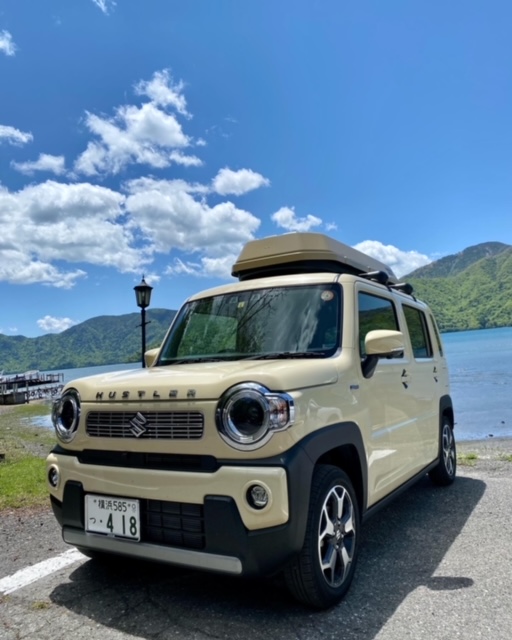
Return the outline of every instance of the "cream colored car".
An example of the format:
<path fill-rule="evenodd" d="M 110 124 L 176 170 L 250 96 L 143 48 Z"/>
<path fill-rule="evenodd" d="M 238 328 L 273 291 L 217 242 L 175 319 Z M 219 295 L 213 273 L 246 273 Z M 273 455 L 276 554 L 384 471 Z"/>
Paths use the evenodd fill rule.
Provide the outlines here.
<path fill-rule="evenodd" d="M 413 296 L 410 286 L 398 283 L 389 267 L 321 234 L 299 233 L 257 240 L 246 245 L 232 271 L 239 281 L 192 296 L 177 314 L 160 348 L 146 353 L 147 368 L 78 379 L 68 384 L 54 407 L 53 417 L 58 443 L 47 459 L 47 476 L 52 505 L 66 542 L 97 558 L 116 554 L 241 576 L 283 574 L 290 590 L 300 601 L 317 608 L 331 607 L 341 599 L 353 579 L 363 521 L 391 498 L 427 473 L 436 484 L 447 485 L 454 481 L 456 468 L 453 413 L 446 362 L 439 333 L 429 308 Z"/>

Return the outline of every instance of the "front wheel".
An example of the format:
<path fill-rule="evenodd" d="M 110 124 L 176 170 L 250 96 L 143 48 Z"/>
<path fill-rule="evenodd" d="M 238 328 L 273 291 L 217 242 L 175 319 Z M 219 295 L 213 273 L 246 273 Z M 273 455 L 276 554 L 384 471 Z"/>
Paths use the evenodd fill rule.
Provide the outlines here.
<path fill-rule="evenodd" d="M 315 470 L 313 476 L 306 533 L 302 550 L 285 571 L 285 579 L 288 588 L 295 598 L 306 604 L 319 609 L 325 609 L 338 603 L 348 590 L 354 574 L 359 544 L 359 509 L 352 483 L 346 474 L 338 468 L 330 465 L 319 465 Z"/>
<path fill-rule="evenodd" d="M 448 486 L 455 480 L 456 472 L 456 447 L 455 440 L 451 423 L 448 418 L 443 416 L 440 433 L 440 450 L 439 463 L 429 474 L 430 479 L 438 486 Z"/>

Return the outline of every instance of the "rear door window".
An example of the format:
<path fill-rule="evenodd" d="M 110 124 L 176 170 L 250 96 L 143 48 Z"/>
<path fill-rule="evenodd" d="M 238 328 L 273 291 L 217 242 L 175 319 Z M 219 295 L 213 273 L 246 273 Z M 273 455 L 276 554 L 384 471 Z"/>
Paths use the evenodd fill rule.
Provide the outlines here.
<path fill-rule="evenodd" d="M 413 353 L 415 359 L 428 358 L 432 358 L 433 354 L 432 348 L 432 344 L 425 314 L 419 309 L 411 307 L 407 305 L 403 305 L 403 309 L 410 337 Z"/>

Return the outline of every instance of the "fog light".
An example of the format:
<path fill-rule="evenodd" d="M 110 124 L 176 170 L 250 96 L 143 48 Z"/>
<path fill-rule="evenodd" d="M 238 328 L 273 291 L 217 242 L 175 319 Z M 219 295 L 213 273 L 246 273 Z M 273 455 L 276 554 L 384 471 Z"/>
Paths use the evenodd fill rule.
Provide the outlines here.
<path fill-rule="evenodd" d="M 51 487 L 55 489 L 58 487 L 60 480 L 60 474 L 58 468 L 54 466 L 51 466 L 48 472 L 48 480 Z"/>
<path fill-rule="evenodd" d="M 257 484 L 255 484 L 248 488 L 247 495 L 247 500 L 250 506 L 256 509 L 261 509 L 265 508 L 268 504 L 270 498 L 269 493 L 266 488 Z"/>

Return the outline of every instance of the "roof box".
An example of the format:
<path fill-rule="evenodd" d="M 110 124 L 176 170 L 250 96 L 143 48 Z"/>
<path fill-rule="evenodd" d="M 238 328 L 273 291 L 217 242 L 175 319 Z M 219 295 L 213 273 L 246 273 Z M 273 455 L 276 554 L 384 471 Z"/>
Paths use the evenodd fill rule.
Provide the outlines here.
<path fill-rule="evenodd" d="M 355 275 L 362 275 L 372 272 L 384 272 L 391 283 L 396 283 L 397 279 L 391 268 L 383 263 L 351 247 L 322 234 L 316 233 L 291 233 L 250 241 L 244 246 L 232 269 L 232 275 L 242 280 L 286 274 L 327 271 L 337 273 L 349 273 Z"/>

